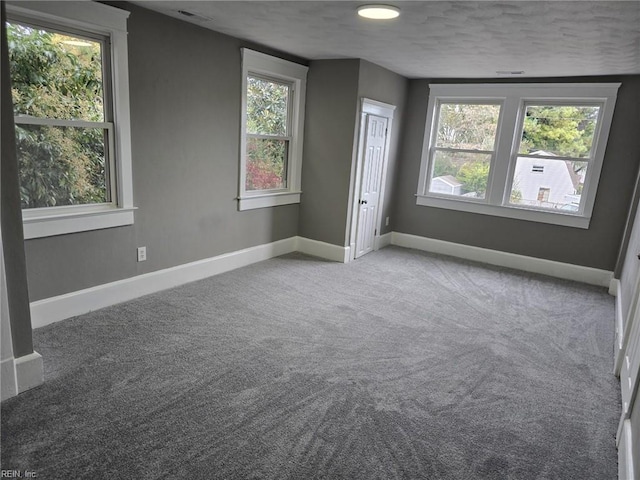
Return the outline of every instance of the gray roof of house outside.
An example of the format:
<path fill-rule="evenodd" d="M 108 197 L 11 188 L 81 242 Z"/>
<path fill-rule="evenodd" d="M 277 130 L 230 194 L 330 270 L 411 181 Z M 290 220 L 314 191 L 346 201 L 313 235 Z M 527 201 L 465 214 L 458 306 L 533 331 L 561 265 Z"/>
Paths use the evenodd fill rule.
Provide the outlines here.
<path fill-rule="evenodd" d="M 431 180 L 440 180 L 454 187 L 461 186 L 464 184 L 451 175 L 445 175 L 443 176 L 435 177 Z"/>

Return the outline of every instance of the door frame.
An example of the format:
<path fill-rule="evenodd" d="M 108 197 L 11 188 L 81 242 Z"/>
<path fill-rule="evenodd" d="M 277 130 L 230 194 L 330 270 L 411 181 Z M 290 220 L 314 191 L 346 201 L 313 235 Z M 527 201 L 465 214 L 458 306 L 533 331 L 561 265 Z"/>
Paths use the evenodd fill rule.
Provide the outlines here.
<path fill-rule="evenodd" d="M 360 113 L 359 117 L 357 150 L 352 163 L 352 173 L 351 190 L 349 206 L 350 212 L 347 216 L 348 220 L 347 230 L 348 234 L 348 244 L 350 248 L 349 261 L 354 260 L 356 253 L 356 242 L 358 211 L 358 205 L 365 147 L 366 119 L 369 114 L 387 118 L 387 133 L 383 155 L 383 160 L 379 200 L 375 219 L 376 231 L 374 239 L 374 250 L 378 250 L 380 246 L 380 233 L 382 221 L 382 214 L 385 201 L 385 191 L 390 143 L 392 132 L 394 114 L 396 106 L 368 98 L 362 96 L 360 104 Z"/>

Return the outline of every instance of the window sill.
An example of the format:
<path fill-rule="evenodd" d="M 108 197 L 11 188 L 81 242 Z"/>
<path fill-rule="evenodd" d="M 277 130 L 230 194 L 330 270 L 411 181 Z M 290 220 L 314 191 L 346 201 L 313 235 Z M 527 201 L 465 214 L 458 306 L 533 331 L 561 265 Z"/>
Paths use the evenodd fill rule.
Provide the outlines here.
<path fill-rule="evenodd" d="M 578 214 L 549 212 L 529 209 L 512 206 L 499 206 L 469 201 L 457 200 L 447 198 L 421 195 L 416 195 L 417 199 L 417 205 L 441 208 L 447 209 L 502 217 L 535 222 L 586 229 L 589 229 L 590 217 Z"/>
<path fill-rule="evenodd" d="M 267 193 L 241 197 L 238 198 L 238 208 L 240 211 L 284 205 L 300 203 L 301 192 L 280 192 L 278 193 Z"/>
<path fill-rule="evenodd" d="M 110 228 L 134 224 L 134 213 L 135 207 L 121 208 L 109 206 L 101 206 L 92 208 L 76 208 L 71 207 L 70 211 L 60 212 L 62 208 L 55 213 L 45 213 L 41 210 L 28 211 L 23 209 L 23 227 L 25 240 L 66 234 Z"/>

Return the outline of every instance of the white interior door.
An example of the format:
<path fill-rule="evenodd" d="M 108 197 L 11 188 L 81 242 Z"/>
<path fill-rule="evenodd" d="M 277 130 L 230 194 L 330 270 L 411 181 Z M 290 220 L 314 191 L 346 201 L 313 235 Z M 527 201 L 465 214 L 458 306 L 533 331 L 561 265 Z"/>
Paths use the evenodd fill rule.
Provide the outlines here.
<path fill-rule="evenodd" d="M 636 213 L 622 269 L 617 293 L 616 356 L 615 372 L 619 373 L 621 390 L 622 412 L 617 435 L 619 474 L 619 479 L 640 479 L 640 447 L 640 437 L 638 427 L 638 409 L 640 405 L 638 398 L 638 391 L 640 387 L 640 208 Z"/>
<path fill-rule="evenodd" d="M 638 208 L 635 217 L 621 273 L 619 287 L 619 291 L 617 292 L 619 308 L 618 317 L 616 327 L 616 358 L 615 373 L 619 374 L 626 346 L 632 326 L 631 321 L 633 320 L 634 312 L 638 307 L 638 293 L 640 290 L 640 208 Z"/>
<path fill-rule="evenodd" d="M 638 377 L 640 374 L 640 308 L 635 307 L 633 318 L 629 319 L 631 326 L 628 336 L 627 344 L 623 354 L 624 358 L 621 366 L 620 377 L 623 416 L 629 417 L 631 414 L 631 406 L 637 393 L 638 383 Z"/>
<path fill-rule="evenodd" d="M 369 114 L 366 118 L 366 127 L 363 152 L 360 188 L 359 189 L 358 210 L 356 234 L 356 246 L 355 259 L 373 250 L 377 226 L 376 221 L 380 199 L 381 181 L 387 133 L 387 118 Z"/>

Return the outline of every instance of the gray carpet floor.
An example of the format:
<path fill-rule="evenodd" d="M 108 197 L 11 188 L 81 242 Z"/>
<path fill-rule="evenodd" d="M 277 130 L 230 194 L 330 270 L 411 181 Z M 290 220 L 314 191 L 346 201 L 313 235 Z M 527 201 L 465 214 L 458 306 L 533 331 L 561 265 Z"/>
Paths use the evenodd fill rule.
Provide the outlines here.
<path fill-rule="evenodd" d="M 621 405 L 616 381 L 612 373 L 614 299 L 603 289 L 389 246 L 345 266 L 294 253 L 35 330 L 35 347 L 44 356 L 46 384 L 2 403 L 2 469 L 36 470 L 39 479 L 551 479 L 617 479 L 616 429 Z"/>

